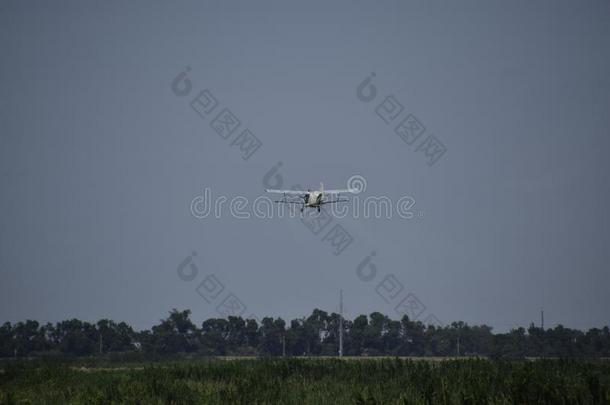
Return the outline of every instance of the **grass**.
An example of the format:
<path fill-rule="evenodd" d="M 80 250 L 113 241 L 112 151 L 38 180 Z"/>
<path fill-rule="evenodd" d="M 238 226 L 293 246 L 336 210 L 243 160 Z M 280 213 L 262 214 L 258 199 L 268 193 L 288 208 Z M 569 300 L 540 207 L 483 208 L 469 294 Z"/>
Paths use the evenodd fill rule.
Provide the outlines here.
<path fill-rule="evenodd" d="M 101 404 L 116 403 L 177 404 L 202 403 L 219 404 L 232 403 L 255 404 L 335 404 L 339 403 L 362 404 L 390 403 L 395 404 L 461 403 L 484 404 L 535 403 L 549 404 L 588 403 L 610 404 L 610 363 L 602 361 L 542 360 L 516 362 L 492 361 L 481 359 L 449 359 L 445 361 L 419 361 L 383 358 L 370 361 L 346 359 L 275 359 L 189 360 L 94 367 L 68 362 L 11 362 L 3 366 L 4 372 L 0 374 L 0 403 L 46 403 Z"/>

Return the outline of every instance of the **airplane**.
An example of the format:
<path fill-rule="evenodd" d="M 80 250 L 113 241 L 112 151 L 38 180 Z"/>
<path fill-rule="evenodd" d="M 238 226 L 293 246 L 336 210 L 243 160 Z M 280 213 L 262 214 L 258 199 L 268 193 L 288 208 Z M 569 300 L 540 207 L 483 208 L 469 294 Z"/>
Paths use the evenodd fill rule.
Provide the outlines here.
<path fill-rule="evenodd" d="M 308 189 L 307 191 L 299 190 L 287 190 L 265 189 L 266 192 L 271 193 L 283 194 L 282 200 L 274 201 L 278 203 L 291 204 L 298 204 L 302 206 L 300 210 L 302 213 L 305 207 L 317 208 L 317 211 L 320 212 L 321 206 L 325 204 L 329 204 L 350 201 L 347 199 L 341 199 L 338 194 L 347 193 L 357 194 L 359 190 L 354 188 L 350 189 L 324 190 L 323 183 L 320 183 L 320 190 L 314 191 Z M 337 195 L 337 200 L 327 200 L 325 199 L 327 195 Z M 303 201 L 291 201 L 287 200 L 287 197 L 295 197 Z"/>

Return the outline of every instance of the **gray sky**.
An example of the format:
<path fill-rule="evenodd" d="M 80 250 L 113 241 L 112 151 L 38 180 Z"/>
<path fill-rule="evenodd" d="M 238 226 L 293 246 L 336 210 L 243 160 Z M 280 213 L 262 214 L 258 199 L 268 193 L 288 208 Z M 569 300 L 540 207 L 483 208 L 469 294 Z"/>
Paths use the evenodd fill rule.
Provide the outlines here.
<path fill-rule="evenodd" d="M 607 1 L 349 2 L 207 2 L 157 3 L 4 1 L 0 3 L 0 276 L 0 321 L 114 318 L 130 322 L 135 328 L 148 328 L 172 308 L 191 308 L 196 321 L 217 315 L 217 307 L 231 291 L 247 307 L 243 315 L 301 317 L 316 307 L 337 311 L 339 289 L 343 288 L 348 317 L 377 310 L 397 318 L 396 305 L 411 293 L 425 306 L 418 320 L 433 315 L 443 322 L 487 323 L 500 331 L 539 320 L 539 309 L 544 306 L 546 323 L 580 328 L 607 325 L 610 305 L 608 160 L 610 119 L 610 5 Z M 215 195 L 257 197 L 263 194 L 263 177 L 279 162 L 283 184 L 343 188 L 350 175 L 362 175 L 367 181 L 366 195 L 413 196 L 417 214 L 414 219 L 336 219 L 315 236 L 298 218 L 267 219 L 195 218 L 190 211 L 190 202 L 208 186 Z M 409 146 L 393 132 L 398 121 L 412 113 L 448 150 L 432 167 L 416 144 Z M 229 108 L 242 124 L 226 141 L 209 124 L 223 108 Z M 246 162 L 233 141 L 244 128 L 251 131 L 263 144 Z M 387 125 L 374 110 L 390 94 L 405 107 L 398 120 Z M 219 101 L 215 110 L 202 119 L 188 104 L 205 88 Z M 339 256 L 323 236 L 339 223 L 354 240 Z M 195 290 L 212 272 L 225 288 L 209 304 Z M 386 303 L 375 289 L 391 273 L 404 288 Z M 198 273 L 192 282 L 179 279 L 176 267 L 194 251 Z M 186 97 L 173 94 L 171 81 L 188 66 L 192 90 Z M 368 104 L 357 97 L 357 86 L 373 71 L 377 96 Z M 373 250 L 377 272 L 371 282 L 359 279 L 356 268 Z"/>

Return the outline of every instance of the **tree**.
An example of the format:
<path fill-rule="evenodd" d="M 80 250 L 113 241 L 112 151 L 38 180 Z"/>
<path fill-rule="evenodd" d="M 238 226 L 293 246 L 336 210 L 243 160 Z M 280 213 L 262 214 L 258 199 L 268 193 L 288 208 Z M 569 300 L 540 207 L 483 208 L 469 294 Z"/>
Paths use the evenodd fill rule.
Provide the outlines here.
<path fill-rule="evenodd" d="M 328 313 L 319 309 L 314 309 L 311 315 L 304 321 L 305 334 L 307 341 L 307 354 L 319 355 L 321 352 L 321 344 L 328 334 Z"/>
<path fill-rule="evenodd" d="M 290 328 L 286 332 L 286 340 L 287 350 L 289 354 L 299 356 L 308 354 L 308 341 L 307 332 L 305 326 L 305 319 L 295 319 L 291 321 Z"/>
<path fill-rule="evenodd" d="M 282 354 L 283 350 L 283 340 L 285 337 L 285 322 L 280 318 L 275 319 L 268 317 L 263 318 L 260 330 L 260 349 L 263 354 L 277 356 Z"/>
<path fill-rule="evenodd" d="M 101 350 L 103 352 L 121 352 L 130 350 L 133 346 L 134 338 L 135 334 L 132 328 L 124 322 L 117 323 L 111 320 L 103 319 L 97 322 L 97 326 L 99 337 L 102 345 Z"/>
<path fill-rule="evenodd" d="M 10 357 L 14 355 L 15 346 L 15 342 L 14 337 L 13 328 L 10 322 L 5 322 L 0 328 L 0 357 Z"/>
<path fill-rule="evenodd" d="M 192 352 L 196 350 L 198 345 L 198 331 L 196 327 L 190 320 L 190 310 L 179 311 L 174 308 L 167 319 L 161 321 L 161 323 L 152 327 L 151 341 L 147 347 L 155 353 L 166 354 L 184 352 Z"/>
<path fill-rule="evenodd" d="M 281 318 L 265 317 L 259 326 L 257 320 L 231 316 L 226 319 L 214 318 L 205 320 L 198 329 L 191 319 L 189 310 L 180 311 L 173 309 L 166 318 L 149 330 L 136 332 L 126 323 L 103 319 L 94 324 L 76 319 L 42 325 L 32 319 L 14 324 L 7 322 L 0 326 L 0 357 L 29 356 L 51 351 L 73 356 L 85 356 L 99 353 L 100 345 L 103 353 L 132 351 L 138 348 L 151 355 L 198 352 L 204 355 L 282 355 L 285 346 L 287 355 L 337 355 L 340 315 L 315 308 L 308 317 L 291 320 L 289 329 Z M 379 312 L 372 312 L 369 317 L 360 314 L 353 321 L 343 320 L 344 354 L 350 355 L 455 356 L 459 341 L 461 355 L 480 355 L 501 358 L 545 357 L 610 357 L 610 329 L 606 326 L 583 331 L 567 328 L 561 325 L 544 330 L 531 324 L 528 329 L 518 328 L 506 333 L 492 333 L 492 328 L 486 325 L 469 325 L 463 322 L 455 322 L 447 326 L 424 325 L 405 316 L 398 322 Z"/>
<path fill-rule="evenodd" d="M 94 325 L 87 322 L 83 322 L 77 319 L 64 321 L 57 324 L 53 332 L 55 341 L 57 342 L 59 350 L 63 353 L 79 356 L 92 354 L 95 350 L 98 339 L 98 333 Z"/>
<path fill-rule="evenodd" d="M 203 322 L 201 332 L 202 349 L 205 354 L 224 355 L 227 353 L 228 325 L 228 321 L 220 318 L 212 318 Z"/>
<path fill-rule="evenodd" d="M 407 315 L 404 315 L 401 321 L 402 338 L 401 345 L 399 352 L 400 355 L 422 356 L 425 354 L 426 344 L 425 327 L 420 321 L 411 321 Z"/>

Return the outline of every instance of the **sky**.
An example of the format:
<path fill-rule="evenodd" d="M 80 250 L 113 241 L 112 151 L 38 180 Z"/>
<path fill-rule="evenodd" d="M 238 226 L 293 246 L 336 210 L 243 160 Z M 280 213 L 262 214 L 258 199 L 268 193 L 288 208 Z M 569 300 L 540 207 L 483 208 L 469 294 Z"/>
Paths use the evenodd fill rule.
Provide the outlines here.
<path fill-rule="evenodd" d="M 545 326 L 600 327 L 609 324 L 610 246 L 609 194 L 610 104 L 610 4 L 606 1 L 519 1 L 246 2 L 196 1 L 177 2 L 1 1 L 0 11 L 0 322 L 30 319 L 54 322 L 75 317 L 91 321 L 107 318 L 126 321 L 137 329 L 149 328 L 174 309 L 191 309 L 193 321 L 235 313 L 247 317 L 279 316 L 288 320 L 308 315 L 315 308 L 337 313 L 342 289 L 346 318 L 378 311 L 397 319 L 405 314 L 423 322 L 446 324 L 456 321 L 492 325 L 497 332 L 539 321 L 544 308 Z M 238 218 L 225 210 L 218 215 L 196 215 L 207 189 L 213 201 L 242 197 L 251 204 L 269 188 L 309 187 L 346 188 L 349 178 L 367 186 L 356 198 L 385 196 L 395 203 L 403 197 L 414 201 L 409 218 L 336 217 L 325 208 L 319 218 L 313 210 L 292 217 Z M 405 122 L 418 124 L 405 137 Z"/>

